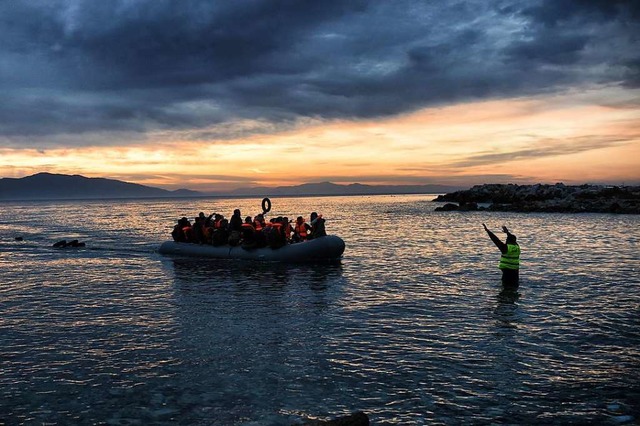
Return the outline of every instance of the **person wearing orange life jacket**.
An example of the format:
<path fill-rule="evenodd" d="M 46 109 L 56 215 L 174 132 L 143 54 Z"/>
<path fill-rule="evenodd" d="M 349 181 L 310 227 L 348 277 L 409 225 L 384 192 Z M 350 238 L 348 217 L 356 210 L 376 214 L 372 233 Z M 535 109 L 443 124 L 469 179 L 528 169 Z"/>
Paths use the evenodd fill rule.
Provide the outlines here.
<path fill-rule="evenodd" d="M 492 233 L 483 222 L 483 227 L 493 242 L 500 250 L 502 254 L 498 268 L 502 270 L 502 281 L 503 285 L 508 286 L 517 287 L 519 284 L 520 247 L 517 242 L 516 236 L 510 233 L 506 226 L 501 227 L 503 231 L 507 234 L 506 242 L 504 243 L 493 233 Z"/>
<path fill-rule="evenodd" d="M 283 233 L 286 241 L 289 242 L 291 241 L 291 237 L 293 230 L 291 223 L 288 218 L 289 217 L 283 217 L 282 224 L 283 222 Z"/>
<path fill-rule="evenodd" d="M 284 246 L 286 242 L 283 225 L 283 220 L 282 216 L 277 218 L 271 219 L 264 231 L 266 237 L 267 243 L 270 247 L 275 249 Z"/>
<path fill-rule="evenodd" d="M 311 228 L 304 220 L 303 216 L 298 216 L 295 223 L 294 227 L 294 231 L 293 240 L 295 242 L 306 241 L 308 237 Z"/>
<path fill-rule="evenodd" d="M 182 227 L 183 235 L 184 233 L 185 242 L 192 243 L 196 241 L 195 234 L 193 230 L 193 227 L 189 221 L 187 220 L 186 224 Z"/>
<path fill-rule="evenodd" d="M 178 220 L 171 234 L 174 241 L 179 242 L 187 242 L 187 235 L 186 231 L 192 227 L 189 221 L 186 217 L 182 217 L 182 218 Z"/>
<path fill-rule="evenodd" d="M 221 227 L 222 220 L 224 219 L 224 216 L 220 214 L 215 214 L 214 216 L 214 220 L 213 225 L 214 229 L 220 229 Z"/>
<path fill-rule="evenodd" d="M 253 225 L 253 222 L 250 216 L 247 216 L 241 228 L 242 228 L 241 232 L 242 238 L 242 248 L 246 249 L 256 248 L 256 231 Z"/>
<path fill-rule="evenodd" d="M 211 226 L 205 226 L 204 229 L 204 239 L 207 244 L 210 244 L 212 240 L 212 235 L 214 231 L 214 229 L 213 225 L 209 225 Z"/>
<path fill-rule="evenodd" d="M 255 239 L 257 247 L 262 247 L 266 246 L 266 242 L 265 229 L 266 226 L 263 214 L 257 214 L 253 219 L 252 223 L 255 230 Z"/>
<path fill-rule="evenodd" d="M 193 228 L 196 243 L 203 244 L 207 242 L 207 237 L 206 239 L 207 234 L 206 229 L 211 223 L 211 219 L 213 216 L 213 214 L 209 216 L 205 216 L 204 212 L 200 212 L 196 218 L 194 223 Z"/>
<path fill-rule="evenodd" d="M 276 218 L 271 219 L 268 225 L 269 226 L 273 228 L 281 229 L 282 225 L 281 220 L 282 222 L 282 218 L 280 217 Z"/>
<path fill-rule="evenodd" d="M 216 230 L 220 228 L 220 221 L 221 215 L 213 213 L 206 219 L 204 232 L 205 234 L 205 239 L 208 244 L 213 244 L 213 236 Z"/>
<path fill-rule="evenodd" d="M 263 214 L 259 214 L 254 217 L 253 224 L 254 227 L 257 232 L 261 232 L 264 227 L 266 226 L 264 216 Z"/>
<path fill-rule="evenodd" d="M 253 226 L 253 222 L 250 216 L 247 216 L 245 219 L 243 224 L 242 225 L 242 229 L 251 229 L 254 231 L 255 231 L 255 227 Z"/>
<path fill-rule="evenodd" d="M 216 246 L 220 246 L 228 244 L 229 232 L 229 225 L 228 220 L 221 215 L 218 215 L 222 218 L 215 222 L 213 232 L 211 237 L 211 241 L 212 245 Z"/>

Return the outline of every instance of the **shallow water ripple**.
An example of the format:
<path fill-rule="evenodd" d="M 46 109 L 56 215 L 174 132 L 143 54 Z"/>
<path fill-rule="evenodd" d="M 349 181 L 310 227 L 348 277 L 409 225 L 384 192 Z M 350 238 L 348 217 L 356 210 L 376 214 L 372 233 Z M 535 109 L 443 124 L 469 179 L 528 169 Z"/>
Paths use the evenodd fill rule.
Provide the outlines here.
<path fill-rule="evenodd" d="M 429 196 L 274 198 L 274 211 L 292 218 L 318 209 L 328 220 L 328 231 L 344 237 L 348 248 L 340 265 L 279 265 L 161 257 L 155 251 L 178 216 L 217 211 L 229 214 L 236 206 L 248 214 L 257 214 L 259 199 L 109 201 L 6 204 L 0 212 L 0 424 L 158 424 L 291 425 L 305 418 L 325 418 L 360 410 L 367 412 L 375 424 L 619 424 L 639 421 L 640 273 L 638 216 L 483 213 L 435 213 Z M 522 284 L 518 290 L 502 289 L 496 264 L 500 255 L 481 229 L 483 221 L 496 231 L 504 223 L 514 230 L 522 246 Z M 49 247 L 57 240 L 76 238 L 88 243 L 84 250 L 56 250 Z M 360 218 L 372 220 L 363 227 Z"/>

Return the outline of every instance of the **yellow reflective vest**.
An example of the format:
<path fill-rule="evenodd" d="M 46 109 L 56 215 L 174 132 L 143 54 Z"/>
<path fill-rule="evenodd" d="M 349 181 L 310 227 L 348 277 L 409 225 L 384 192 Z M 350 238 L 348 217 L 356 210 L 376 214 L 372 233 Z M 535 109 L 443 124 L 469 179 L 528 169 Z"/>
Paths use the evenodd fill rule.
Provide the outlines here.
<path fill-rule="evenodd" d="M 520 247 L 516 244 L 507 244 L 507 253 L 502 254 L 499 265 L 499 269 L 507 269 L 518 270 L 519 268 Z"/>

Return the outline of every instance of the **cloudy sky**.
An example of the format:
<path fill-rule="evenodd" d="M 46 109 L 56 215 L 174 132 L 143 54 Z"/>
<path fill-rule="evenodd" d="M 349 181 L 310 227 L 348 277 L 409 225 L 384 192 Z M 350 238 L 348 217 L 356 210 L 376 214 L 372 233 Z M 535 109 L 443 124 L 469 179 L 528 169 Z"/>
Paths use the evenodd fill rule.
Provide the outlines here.
<path fill-rule="evenodd" d="M 20 177 L 43 171 L 106 177 L 168 188 L 223 189 L 255 185 L 284 185 L 320 181 L 401 184 L 472 184 L 486 182 L 640 183 L 640 3 L 636 1 L 594 0 L 243 0 L 223 1 L 201 0 L 0 0 L 0 177 Z"/>

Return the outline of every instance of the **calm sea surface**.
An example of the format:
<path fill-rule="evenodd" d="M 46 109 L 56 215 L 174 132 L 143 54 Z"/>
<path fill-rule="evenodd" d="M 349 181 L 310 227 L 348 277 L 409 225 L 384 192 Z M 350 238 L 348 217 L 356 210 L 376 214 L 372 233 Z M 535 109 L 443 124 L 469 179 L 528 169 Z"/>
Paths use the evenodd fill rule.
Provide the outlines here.
<path fill-rule="evenodd" d="M 235 207 L 252 216 L 260 211 L 260 199 L 222 199 L 0 203 L 0 424 L 104 424 L 291 425 L 308 418 L 324 419 L 361 410 L 369 415 L 374 425 L 469 424 L 616 424 L 640 421 L 640 216 L 435 212 L 432 195 L 272 199 L 274 213 L 294 217 L 318 210 L 327 220 L 327 232 L 344 238 L 347 249 L 339 265 L 289 265 L 164 257 L 155 251 L 167 239 L 176 218 L 216 211 L 229 216 Z M 517 235 L 522 249 L 521 285 L 517 291 L 503 291 L 497 266 L 499 253 L 482 229 L 482 221 L 497 232 L 504 223 Z M 86 241 L 86 249 L 54 249 L 49 246 L 61 239 Z"/>

